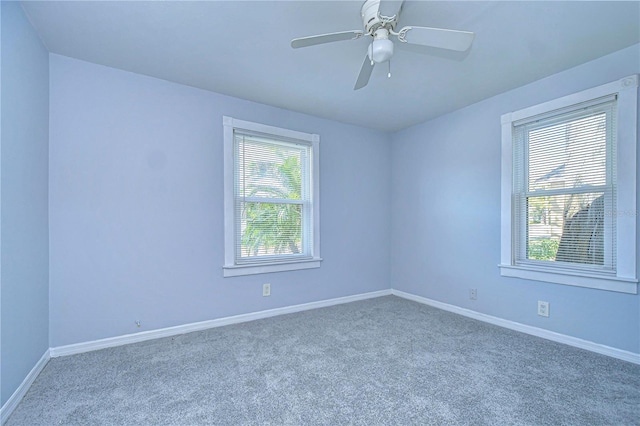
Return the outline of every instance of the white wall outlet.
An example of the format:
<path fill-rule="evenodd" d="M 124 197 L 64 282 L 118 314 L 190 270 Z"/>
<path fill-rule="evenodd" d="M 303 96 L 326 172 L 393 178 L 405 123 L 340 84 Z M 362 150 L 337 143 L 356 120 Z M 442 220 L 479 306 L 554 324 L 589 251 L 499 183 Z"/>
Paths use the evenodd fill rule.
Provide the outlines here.
<path fill-rule="evenodd" d="M 263 283 L 263 295 L 264 297 L 272 295 L 271 294 L 271 287 L 269 283 L 265 283 L 264 285 Z"/>
<path fill-rule="evenodd" d="M 546 317 L 549 317 L 550 312 L 549 307 L 549 302 L 543 301 L 538 301 L 538 315 Z"/>
<path fill-rule="evenodd" d="M 140 320 L 136 320 L 135 323 L 138 328 L 142 327 L 141 326 L 141 322 Z"/>
<path fill-rule="evenodd" d="M 469 298 L 472 300 L 477 300 L 477 289 L 473 288 L 472 288 L 470 289 L 469 290 Z"/>

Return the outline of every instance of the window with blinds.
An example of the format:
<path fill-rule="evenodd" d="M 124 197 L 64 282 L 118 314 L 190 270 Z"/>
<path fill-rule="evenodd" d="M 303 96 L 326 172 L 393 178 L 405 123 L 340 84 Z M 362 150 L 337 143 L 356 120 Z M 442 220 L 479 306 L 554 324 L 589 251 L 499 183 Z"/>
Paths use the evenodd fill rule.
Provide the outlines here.
<path fill-rule="evenodd" d="M 501 219 L 500 270 L 501 276 L 634 294 L 638 293 L 637 219 L 638 215 L 637 196 L 638 90 L 640 75 L 631 75 L 621 79 L 501 115 Z"/>
<path fill-rule="evenodd" d="M 320 234 L 319 181 L 319 135 L 306 133 L 223 116 L 224 142 L 224 219 L 225 261 L 222 274 L 226 277 L 315 268 L 320 267 Z"/>
<path fill-rule="evenodd" d="M 611 213 L 616 202 L 616 99 L 614 95 L 574 106 L 513 124 L 513 256 L 516 265 L 537 264 L 547 266 L 615 273 L 616 263 L 616 219 Z"/>
<path fill-rule="evenodd" d="M 312 245 L 311 208 L 312 198 L 310 169 L 311 148 L 310 144 L 280 140 L 250 133 L 234 131 L 234 148 L 235 168 L 234 185 L 235 229 L 236 235 L 235 244 L 236 263 L 275 262 L 304 257 L 310 258 Z"/>

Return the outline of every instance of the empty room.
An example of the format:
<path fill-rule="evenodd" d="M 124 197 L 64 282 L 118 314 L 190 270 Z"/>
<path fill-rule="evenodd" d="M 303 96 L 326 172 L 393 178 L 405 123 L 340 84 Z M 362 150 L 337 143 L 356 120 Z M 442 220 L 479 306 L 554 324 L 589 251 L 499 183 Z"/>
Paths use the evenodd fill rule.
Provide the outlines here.
<path fill-rule="evenodd" d="M 0 425 L 640 425 L 639 162 L 640 1 L 60 1 L 0 1 Z"/>

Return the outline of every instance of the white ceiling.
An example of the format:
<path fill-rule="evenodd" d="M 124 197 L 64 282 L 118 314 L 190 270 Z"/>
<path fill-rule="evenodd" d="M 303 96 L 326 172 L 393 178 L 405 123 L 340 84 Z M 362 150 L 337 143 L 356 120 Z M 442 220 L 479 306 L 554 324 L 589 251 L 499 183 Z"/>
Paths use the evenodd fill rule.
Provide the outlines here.
<path fill-rule="evenodd" d="M 376 129 L 394 131 L 429 119 L 640 42 L 640 2 L 588 2 L 406 1 L 399 25 L 418 25 L 472 31 L 477 35 L 470 51 L 462 53 L 396 44 L 396 52 L 391 62 L 393 77 L 386 79 L 386 66 L 377 65 L 366 88 L 354 92 L 353 87 L 369 42 L 365 38 L 293 50 L 289 45 L 292 38 L 338 31 L 363 29 L 359 14 L 363 1 L 243 1 L 165 2 L 27 1 L 22 6 L 47 47 L 51 52 L 279 107 Z"/>

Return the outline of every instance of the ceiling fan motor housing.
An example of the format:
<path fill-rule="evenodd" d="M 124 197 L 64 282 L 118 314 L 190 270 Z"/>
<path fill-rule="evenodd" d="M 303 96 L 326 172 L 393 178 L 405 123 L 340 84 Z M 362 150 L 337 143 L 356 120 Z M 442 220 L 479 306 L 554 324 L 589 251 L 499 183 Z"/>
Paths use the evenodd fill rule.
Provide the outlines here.
<path fill-rule="evenodd" d="M 365 29 L 365 33 L 373 36 L 376 31 L 380 28 L 393 29 L 397 22 L 397 15 L 390 17 L 383 16 L 379 14 L 380 4 L 380 0 L 366 0 L 363 5 L 361 11 L 361 16 L 363 20 L 363 25 Z"/>

